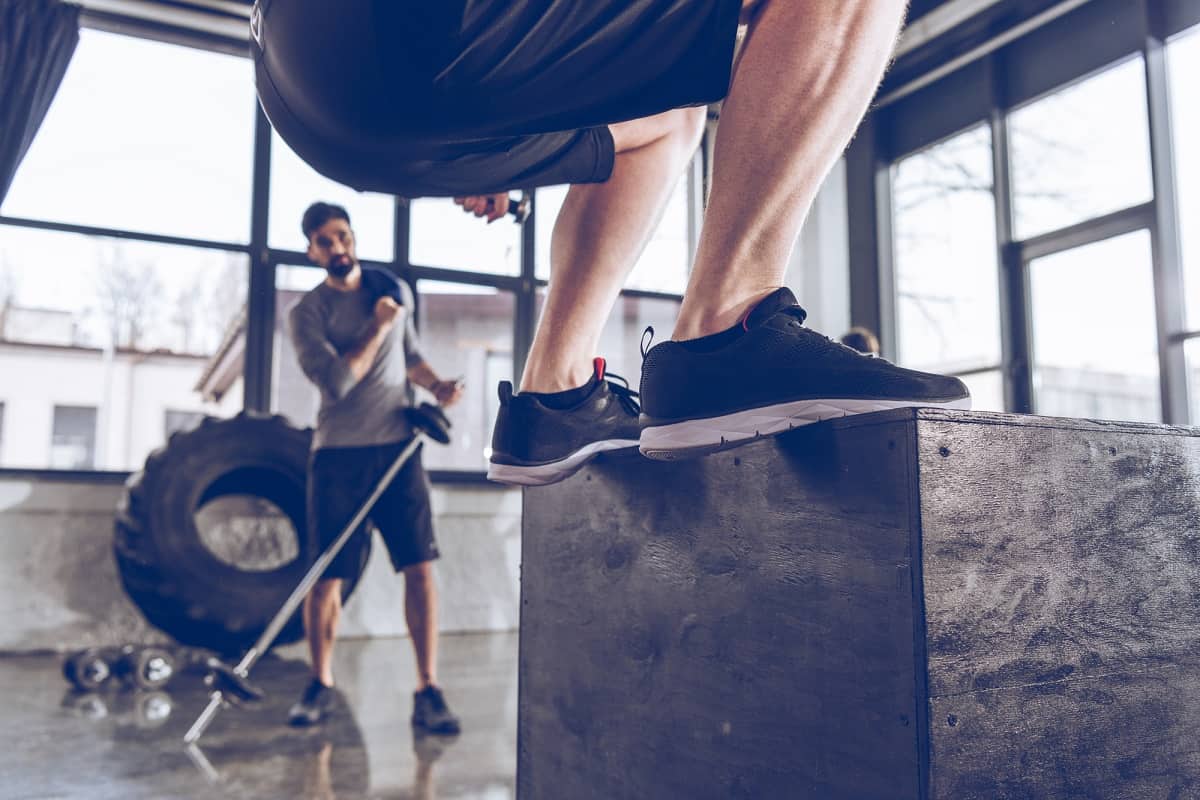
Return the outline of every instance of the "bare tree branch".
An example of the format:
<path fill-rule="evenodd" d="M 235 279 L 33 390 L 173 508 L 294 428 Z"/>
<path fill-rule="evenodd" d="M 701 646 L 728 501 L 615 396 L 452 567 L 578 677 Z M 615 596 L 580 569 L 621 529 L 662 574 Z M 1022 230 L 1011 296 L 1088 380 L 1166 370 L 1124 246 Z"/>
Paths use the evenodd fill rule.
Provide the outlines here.
<path fill-rule="evenodd" d="M 134 262 L 121 242 L 112 242 L 101 255 L 96 278 L 99 309 L 108 327 L 111 346 L 136 349 L 145 346 L 146 335 L 155 317 L 164 306 L 164 291 L 152 263 L 146 261 Z"/>

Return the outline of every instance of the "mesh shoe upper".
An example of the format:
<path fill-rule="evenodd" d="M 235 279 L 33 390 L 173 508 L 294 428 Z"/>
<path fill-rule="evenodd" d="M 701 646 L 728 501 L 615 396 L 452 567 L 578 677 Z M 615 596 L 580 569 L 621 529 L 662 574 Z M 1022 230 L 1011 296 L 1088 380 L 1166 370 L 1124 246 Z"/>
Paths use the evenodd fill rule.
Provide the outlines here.
<path fill-rule="evenodd" d="M 550 409 L 531 393 L 513 394 L 511 382 L 500 383 L 500 407 L 493 433 L 491 461 L 498 464 L 524 465 L 552 463 L 594 442 L 615 439 L 637 440 L 640 432 L 638 417 L 640 409 L 637 393 L 613 381 L 620 376 L 604 373 L 602 361 L 590 382 L 592 387 L 583 401 L 570 409 Z"/>
<path fill-rule="evenodd" d="M 964 384 L 956 378 L 901 368 L 881 358 L 866 356 L 802 325 L 805 315 L 788 289 L 779 289 L 756 307 L 744 322 L 744 331 L 720 348 L 709 351 L 680 342 L 663 342 L 649 351 L 643 364 L 641 391 L 644 419 L 660 422 L 712 417 L 777 403 L 810 399 L 891 399 L 942 403 L 970 396 Z"/>

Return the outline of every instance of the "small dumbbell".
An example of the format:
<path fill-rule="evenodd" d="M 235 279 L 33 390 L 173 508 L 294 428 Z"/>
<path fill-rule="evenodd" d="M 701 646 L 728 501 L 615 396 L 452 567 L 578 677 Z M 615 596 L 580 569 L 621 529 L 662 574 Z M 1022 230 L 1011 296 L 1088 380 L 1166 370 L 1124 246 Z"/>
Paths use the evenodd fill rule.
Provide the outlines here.
<path fill-rule="evenodd" d="M 114 674 L 128 686 L 146 690 L 156 690 L 166 685 L 176 675 L 176 662 L 171 653 L 159 647 L 149 646 L 142 647 L 127 645 L 121 649 L 119 658 L 113 666 Z"/>
<path fill-rule="evenodd" d="M 66 658 L 62 667 L 64 678 L 75 688 L 81 691 L 94 691 L 102 687 L 113 675 L 113 667 L 110 653 L 101 648 L 89 648 L 75 652 Z"/>

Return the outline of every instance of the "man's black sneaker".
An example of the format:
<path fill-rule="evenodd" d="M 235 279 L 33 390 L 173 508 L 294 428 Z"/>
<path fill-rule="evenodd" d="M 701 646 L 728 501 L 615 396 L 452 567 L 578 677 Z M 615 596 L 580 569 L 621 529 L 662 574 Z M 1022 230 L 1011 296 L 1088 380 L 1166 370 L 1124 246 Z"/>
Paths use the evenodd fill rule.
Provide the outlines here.
<path fill-rule="evenodd" d="M 428 733 L 440 735 L 455 735 L 460 732 L 461 726 L 458 717 L 451 712 L 440 689 L 431 685 L 420 691 L 414 693 L 414 703 L 411 723 L 414 728 Z"/>
<path fill-rule="evenodd" d="M 289 710 L 288 721 L 290 725 L 297 727 L 305 727 L 317 724 L 325 718 L 334 707 L 336 696 L 335 691 L 314 678 L 305 689 L 301 697 Z"/>
<path fill-rule="evenodd" d="M 640 433 L 638 396 L 619 375 L 606 374 L 605 360 L 597 357 L 594 364 L 594 374 L 587 384 L 578 391 L 582 399 L 564 410 L 547 406 L 540 395 L 529 393 L 513 394 L 511 383 L 505 381 L 499 385 L 500 407 L 493 434 L 488 478 L 501 483 L 532 486 L 550 484 L 569 477 L 600 452 L 637 447 Z"/>
<path fill-rule="evenodd" d="M 642 412 L 641 452 L 652 459 L 669 460 L 704 454 L 829 418 L 909 406 L 934 406 L 963 409 L 970 408 L 970 393 L 959 379 L 900 368 L 881 358 L 861 354 L 802 325 L 806 315 L 790 291 L 782 287 L 755 306 L 739 325 L 713 336 L 682 342 L 666 341 L 650 349 L 643 363 L 641 388 Z"/>

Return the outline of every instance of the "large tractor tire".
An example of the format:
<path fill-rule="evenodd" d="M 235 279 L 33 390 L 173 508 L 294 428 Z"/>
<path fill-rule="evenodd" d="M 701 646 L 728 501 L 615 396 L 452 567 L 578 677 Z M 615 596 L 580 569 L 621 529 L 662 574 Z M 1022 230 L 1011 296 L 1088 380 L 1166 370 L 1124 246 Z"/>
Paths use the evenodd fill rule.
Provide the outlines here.
<path fill-rule="evenodd" d="M 182 643 L 234 655 L 254 642 L 319 555 L 315 541 L 309 539 L 306 521 L 306 467 L 313 431 L 293 428 L 283 417 L 243 413 L 231 419 L 205 418 L 197 428 L 173 434 L 166 445 L 150 454 L 142 470 L 130 476 L 115 518 L 114 554 L 124 588 L 149 622 Z M 232 497 L 279 509 L 266 518 L 248 520 L 250 526 L 291 527 L 284 560 L 264 568 L 261 563 L 241 564 L 227 553 L 219 558 L 197 522 L 197 511 L 218 499 Z M 293 642 L 304 636 L 300 614 L 296 613 L 276 640 L 277 644 Z M 358 578 L 343 582 L 344 601 L 357 584 Z M 367 563 L 365 553 L 357 576 Z"/>

